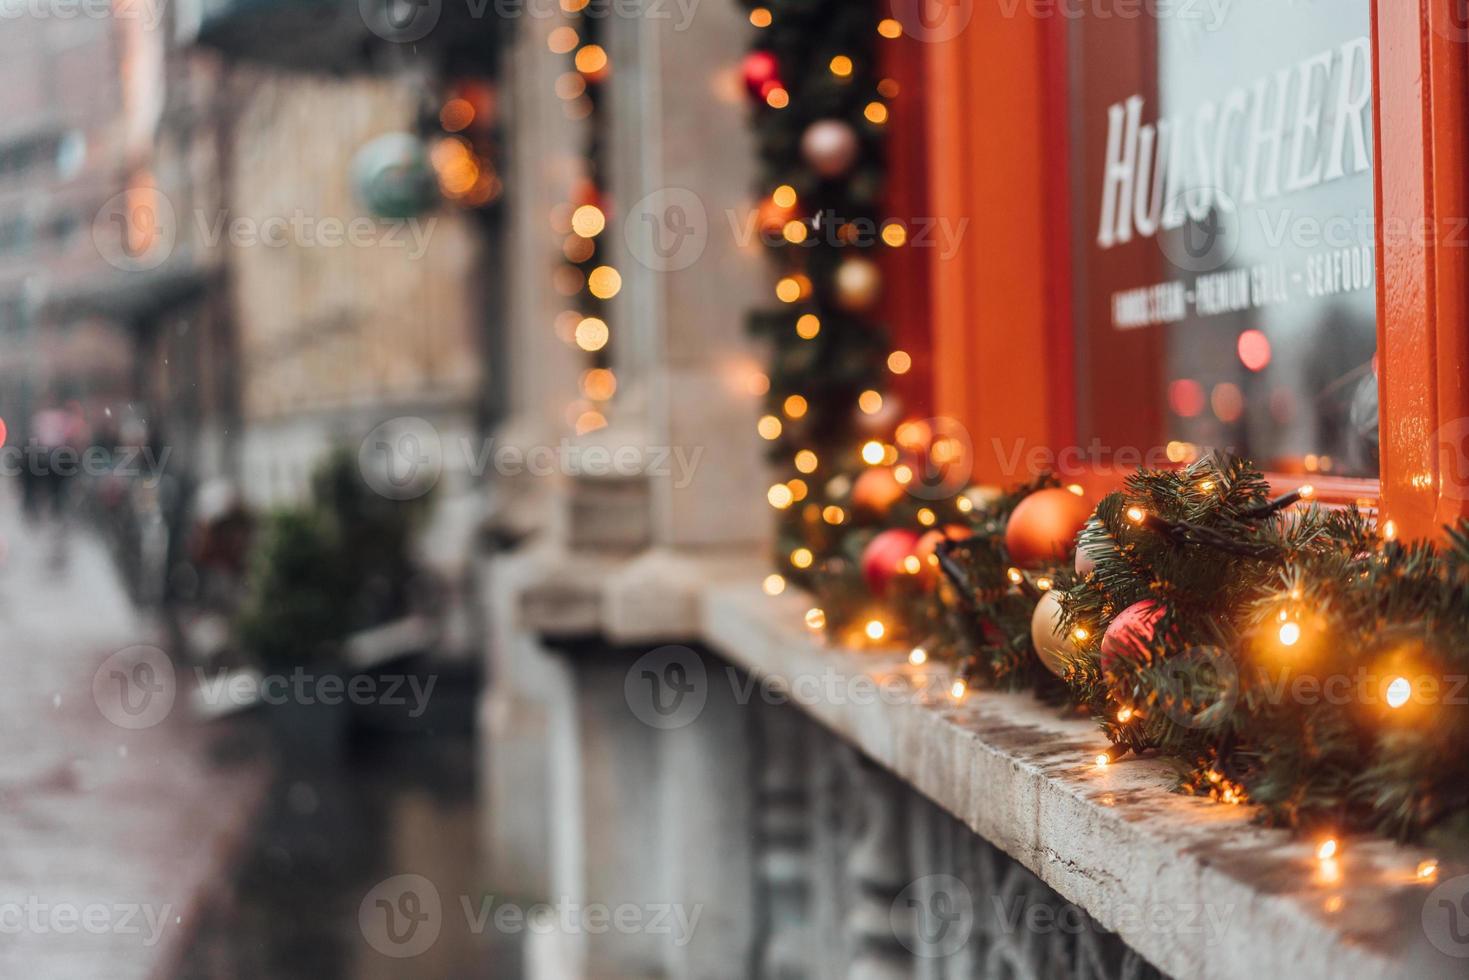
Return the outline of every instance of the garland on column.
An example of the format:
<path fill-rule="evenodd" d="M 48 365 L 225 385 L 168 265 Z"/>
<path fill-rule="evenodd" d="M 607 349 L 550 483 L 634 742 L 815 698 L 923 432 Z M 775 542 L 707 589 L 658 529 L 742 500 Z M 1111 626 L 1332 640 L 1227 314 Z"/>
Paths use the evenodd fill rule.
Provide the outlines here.
<path fill-rule="evenodd" d="M 598 41 L 599 18 L 587 15 L 588 0 L 562 0 L 562 9 L 568 13 L 568 22 L 550 31 L 547 44 L 553 54 L 567 56 L 567 69 L 555 80 L 556 92 L 569 119 L 585 122 L 585 144 L 567 202 L 552 215 L 553 226 L 563 235 L 562 265 L 554 277 L 554 286 L 562 295 L 575 299 L 576 306 L 561 313 L 556 326 L 561 338 L 586 352 L 588 365 L 580 380 L 580 397 L 569 409 L 568 422 L 580 435 L 606 426 L 606 408 L 618 385 L 610 364 L 611 333 L 605 303 L 621 290 L 621 274 L 602 259 L 600 241 L 611 221 L 611 209 L 603 191 L 604 121 L 602 84 L 611 72 L 610 58 Z"/>
<path fill-rule="evenodd" d="M 1112 747 L 1084 763 L 1104 767 L 1130 753 L 1160 752 L 1181 761 L 1180 789 L 1229 804 L 1254 803 L 1266 821 L 1317 834 L 1368 830 L 1455 846 L 1469 836 L 1469 641 L 1469 521 L 1448 530 L 1444 545 L 1399 543 L 1392 521 L 1316 505 L 1310 487 L 1271 500 L 1266 479 L 1245 460 L 1211 454 L 1177 470 L 1138 472 L 1093 508 L 1079 488 L 1046 477 L 1006 492 L 981 487 L 946 493 L 941 470 L 957 449 L 928 422 L 906 421 L 882 382 L 909 363 L 872 319 L 877 273 L 847 227 L 860 220 L 879 226 L 885 82 L 875 74 L 876 46 L 902 29 L 852 0 L 771 0 L 749 9 L 755 44 L 743 63 L 765 175 L 758 215 L 779 274 L 777 311 L 754 314 L 751 324 L 773 347 L 768 412 L 759 425 L 783 478 L 767 492 L 779 515 L 778 569 L 764 585 L 774 595 L 793 581 L 817 596 L 806 623 L 844 645 L 908 643 L 913 665 L 941 659 L 956 670 L 950 696 L 962 700 L 973 687 L 1026 690 L 1094 716 Z M 1424 879 L 1437 873 L 1431 861 L 1417 870 Z"/>

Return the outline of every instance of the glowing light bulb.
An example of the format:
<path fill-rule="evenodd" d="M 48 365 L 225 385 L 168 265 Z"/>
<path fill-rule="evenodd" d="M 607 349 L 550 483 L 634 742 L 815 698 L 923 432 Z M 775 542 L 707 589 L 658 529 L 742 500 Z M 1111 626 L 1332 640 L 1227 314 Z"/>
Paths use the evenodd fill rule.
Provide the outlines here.
<path fill-rule="evenodd" d="M 804 449 L 798 452 L 794 459 L 794 464 L 798 471 L 807 474 L 813 473 L 817 469 L 819 462 L 817 455 L 813 451 Z"/>
<path fill-rule="evenodd" d="M 967 693 L 967 683 L 962 679 L 956 679 L 952 684 L 950 690 L 951 696 L 956 700 L 960 700 L 964 698 Z"/>
<path fill-rule="evenodd" d="M 874 619 L 869 621 L 865 624 L 864 631 L 868 638 L 875 641 L 880 640 L 885 636 L 886 632 L 885 624 L 879 620 Z"/>
<path fill-rule="evenodd" d="M 1023 574 L 1016 568 L 1012 567 L 1007 570 L 1007 577 L 1012 584 L 1020 584 L 1023 580 Z"/>
<path fill-rule="evenodd" d="M 1075 495 L 1080 496 L 1084 496 L 1084 488 L 1079 484 L 1074 483 L 1067 486 L 1066 489 Z"/>
<path fill-rule="evenodd" d="M 1391 680 L 1386 689 L 1386 701 L 1389 706 L 1394 709 L 1400 708 L 1408 702 L 1412 695 L 1412 684 L 1406 677 L 1398 676 Z"/>
<path fill-rule="evenodd" d="M 814 339 L 819 333 L 821 326 L 819 318 L 813 314 L 807 313 L 798 318 L 796 324 L 796 331 L 799 337 L 806 340 Z"/>
<path fill-rule="evenodd" d="M 908 657 L 909 663 L 915 666 L 920 666 L 927 662 L 928 658 L 928 654 L 925 648 L 919 646 L 912 649 Z"/>
<path fill-rule="evenodd" d="M 1079 642 L 1087 640 L 1089 637 L 1089 632 L 1086 628 L 1078 626 L 1072 631 L 1073 638 Z"/>
<path fill-rule="evenodd" d="M 1438 868 L 1437 860 L 1429 859 L 1419 863 L 1415 872 L 1417 877 L 1422 880 L 1431 879 L 1437 874 Z"/>
<path fill-rule="evenodd" d="M 1387 520 L 1382 526 L 1382 534 L 1384 539 L 1388 541 L 1393 541 L 1397 537 L 1398 529 L 1396 522 L 1393 520 Z"/>
<path fill-rule="evenodd" d="M 772 507 L 783 510 L 789 508 L 795 500 L 792 490 L 786 484 L 775 484 L 768 489 L 767 496 L 768 501 Z"/>
<path fill-rule="evenodd" d="M 1126 516 L 1131 523 L 1141 524 L 1147 516 L 1145 511 L 1141 507 L 1135 506 L 1127 508 Z"/>
<path fill-rule="evenodd" d="M 804 569 L 808 568 L 813 564 L 814 556 L 810 549 L 802 547 L 794 550 L 790 556 L 790 561 L 793 566 L 799 569 Z"/>
<path fill-rule="evenodd" d="M 812 607 L 807 610 L 804 617 L 805 624 L 807 628 L 813 631 L 819 631 L 825 628 L 826 622 L 826 618 L 824 610 L 818 607 Z"/>
<path fill-rule="evenodd" d="M 772 199 L 777 206 L 784 209 L 789 209 L 796 205 L 798 199 L 796 190 L 789 184 L 784 184 L 777 187 L 772 193 Z"/>
<path fill-rule="evenodd" d="M 1328 838 L 1319 845 L 1316 851 L 1317 860 L 1326 861 L 1330 860 L 1337 855 L 1339 848 L 1338 841 L 1334 838 Z"/>
<path fill-rule="evenodd" d="M 1094 761 L 1098 768 L 1104 768 L 1108 766 L 1111 761 L 1109 755 L 1105 753 L 1101 753 L 1096 756 Z"/>
<path fill-rule="evenodd" d="M 932 526 L 936 523 L 937 519 L 935 512 L 929 508 L 920 508 L 916 515 L 919 523 L 925 526 Z"/>
<path fill-rule="evenodd" d="M 1036 587 L 1041 591 L 1048 591 L 1052 589 L 1054 585 L 1052 578 L 1042 576 L 1035 581 Z"/>
<path fill-rule="evenodd" d="M 1313 485 L 1307 484 L 1300 487 L 1298 491 L 1299 494 L 1302 499 L 1307 500 L 1312 499 L 1315 495 L 1316 491 Z"/>
<path fill-rule="evenodd" d="M 781 421 L 776 416 L 766 415 L 761 418 L 757 425 L 757 430 L 760 436 L 767 440 L 775 440 L 780 436 L 783 428 Z"/>
<path fill-rule="evenodd" d="M 1300 625 L 1292 621 L 1288 621 L 1280 626 L 1278 634 L 1280 643 L 1285 646 L 1293 646 L 1298 643 L 1301 637 L 1301 630 Z"/>
<path fill-rule="evenodd" d="M 858 400 L 859 409 L 865 414 L 876 414 L 883 407 L 883 398 L 879 392 L 869 389 L 861 393 Z"/>
<path fill-rule="evenodd" d="M 839 78 L 846 78 L 851 76 L 853 69 L 853 63 L 851 58 L 845 55 L 837 55 L 830 60 L 829 65 L 829 69 L 832 74 Z"/>
<path fill-rule="evenodd" d="M 908 555 L 903 559 L 902 566 L 903 571 L 909 574 L 918 574 L 922 567 L 920 559 L 915 555 Z"/>
<path fill-rule="evenodd" d="M 1127 723 L 1133 717 L 1134 711 L 1129 707 L 1124 707 L 1117 712 L 1117 720 L 1121 723 Z"/>
<path fill-rule="evenodd" d="M 882 443 L 872 439 L 863 445 L 861 451 L 861 456 L 864 462 L 870 465 L 878 465 L 882 462 L 886 454 Z"/>
<path fill-rule="evenodd" d="M 887 361 L 887 365 L 890 371 L 895 374 L 900 375 L 907 373 L 911 369 L 912 363 L 912 358 L 907 352 L 900 350 L 896 350 L 889 354 Z"/>
<path fill-rule="evenodd" d="M 601 233 L 605 227 L 605 216 L 601 210 L 594 205 L 581 205 L 573 213 L 571 221 L 573 231 L 584 238 L 591 238 Z"/>
<path fill-rule="evenodd" d="M 762 589 L 767 596 L 776 596 L 781 594 L 785 590 L 786 582 L 783 576 L 779 574 L 770 574 L 764 580 L 762 584 Z"/>

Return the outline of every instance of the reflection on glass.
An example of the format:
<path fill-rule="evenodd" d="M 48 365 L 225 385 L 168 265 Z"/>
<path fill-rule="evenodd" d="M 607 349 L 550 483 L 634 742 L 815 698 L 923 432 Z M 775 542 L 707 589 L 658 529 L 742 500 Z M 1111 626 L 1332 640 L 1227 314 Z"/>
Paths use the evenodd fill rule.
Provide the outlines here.
<path fill-rule="evenodd" d="M 1124 23 L 1086 17 L 1074 27 L 1072 117 L 1079 374 L 1085 379 L 1080 400 L 1082 430 L 1114 448 L 1136 440 L 1166 441 L 1175 460 L 1203 447 L 1233 448 L 1273 470 L 1374 477 L 1377 472 L 1377 400 L 1369 0 L 1283 4 L 1262 0 L 1238 0 L 1221 22 L 1178 14 Z"/>

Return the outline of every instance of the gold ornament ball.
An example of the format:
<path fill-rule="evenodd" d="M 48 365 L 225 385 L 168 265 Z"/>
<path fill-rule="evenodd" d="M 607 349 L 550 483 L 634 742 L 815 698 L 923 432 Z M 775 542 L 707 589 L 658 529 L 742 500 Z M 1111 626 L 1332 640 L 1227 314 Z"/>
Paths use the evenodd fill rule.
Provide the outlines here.
<path fill-rule="evenodd" d="M 826 119 L 812 123 L 803 133 L 800 146 L 802 157 L 815 173 L 824 178 L 831 179 L 845 175 L 855 163 L 859 149 L 858 135 L 849 124 L 838 120 Z"/>
<path fill-rule="evenodd" d="M 1061 631 L 1061 621 L 1062 611 L 1059 591 L 1051 590 L 1043 594 L 1034 611 L 1031 626 L 1032 644 L 1039 659 L 1050 672 L 1059 677 L 1064 676 L 1068 662 L 1080 654 L 1070 635 Z"/>
<path fill-rule="evenodd" d="M 871 467 L 862 472 L 853 486 L 851 500 L 853 508 L 860 513 L 872 517 L 882 517 L 905 495 L 905 489 L 898 481 L 889 467 Z"/>
<path fill-rule="evenodd" d="M 835 284 L 838 304 L 849 312 L 861 312 L 871 308 L 877 301 L 881 293 L 881 273 L 876 263 L 868 259 L 855 257 L 846 259 L 838 266 L 835 276 Z"/>
<path fill-rule="evenodd" d="M 1062 488 L 1048 488 L 1030 494 L 1015 507 L 1005 528 L 1005 545 L 1013 562 L 1024 567 L 1034 567 L 1063 560 L 1068 557 L 1077 537 L 1091 516 L 1092 507 L 1080 496 Z"/>

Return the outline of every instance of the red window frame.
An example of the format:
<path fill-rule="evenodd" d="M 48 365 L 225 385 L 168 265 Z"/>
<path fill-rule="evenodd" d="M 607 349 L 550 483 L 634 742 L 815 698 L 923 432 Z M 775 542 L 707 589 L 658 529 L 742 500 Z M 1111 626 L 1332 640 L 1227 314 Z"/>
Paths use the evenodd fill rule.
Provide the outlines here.
<path fill-rule="evenodd" d="M 969 222 L 956 257 L 928 263 L 932 285 L 934 400 L 936 411 L 964 423 L 976 444 L 976 481 L 1015 479 L 985 447 L 993 443 L 1063 447 L 1077 444 L 1067 151 L 1067 60 L 1064 16 L 1005 15 L 1002 4 L 960 5 L 969 22 L 951 38 L 922 45 L 926 80 L 927 199 L 934 215 Z M 1313 479 L 1324 499 L 1377 505 L 1403 538 L 1431 537 L 1439 527 L 1469 513 L 1469 474 L 1462 470 L 1464 447 L 1448 439 L 1469 416 L 1469 249 L 1463 246 L 1463 219 L 1469 212 L 1469 27 L 1444 5 L 1373 0 L 1371 17 L 1374 51 L 1379 373 L 1381 412 L 1381 480 Z M 1384 237 L 1383 227 L 1418 227 L 1424 221 L 1430 234 Z M 1116 483 L 1117 475 L 1093 473 L 1081 481 L 1097 491 Z M 1276 481 L 1283 489 L 1301 480 L 1281 475 Z"/>

